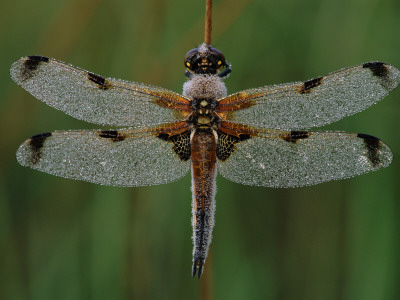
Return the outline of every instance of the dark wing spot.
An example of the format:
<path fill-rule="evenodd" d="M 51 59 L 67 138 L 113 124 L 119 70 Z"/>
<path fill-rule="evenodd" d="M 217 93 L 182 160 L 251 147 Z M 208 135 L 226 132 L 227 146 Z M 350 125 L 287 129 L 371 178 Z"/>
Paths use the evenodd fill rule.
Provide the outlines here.
<path fill-rule="evenodd" d="M 190 132 L 189 130 L 181 134 L 173 135 L 172 135 L 165 133 L 158 134 L 157 137 L 162 140 L 168 142 L 173 143 L 173 151 L 178 155 L 181 160 L 186 161 L 190 158 L 191 154 L 190 137 Z"/>
<path fill-rule="evenodd" d="M 300 89 L 299 92 L 302 94 L 308 93 L 312 91 L 310 90 L 320 85 L 322 82 L 323 77 L 319 77 L 319 78 L 312 79 L 308 81 L 304 82 L 304 83 Z"/>
<path fill-rule="evenodd" d="M 217 156 L 218 159 L 222 161 L 226 160 L 231 156 L 235 149 L 235 144 L 236 144 L 251 138 L 251 136 L 247 134 L 241 134 L 237 137 L 238 136 L 229 135 L 222 132 L 218 132 Z"/>
<path fill-rule="evenodd" d="M 239 137 L 239 141 L 243 141 L 249 139 L 250 139 L 251 136 L 248 134 L 240 134 Z"/>
<path fill-rule="evenodd" d="M 47 133 L 43 133 L 32 136 L 29 141 L 29 145 L 31 150 L 31 164 L 34 165 L 38 163 L 42 156 L 42 152 L 41 150 L 44 144 L 44 142 L 47 138 L 51 136 L 53 134 L 50 132 L 45 132 Z"/>
<path fill-rule="evenodd" d="M 379 150 L 380 150 L 382 146 L 381 141 L 377 138 L 373 136 L 360 133 L 356 136 L 363 139 L 365 147 L 367 151 L 367 157 L 368 159 L 374 167 L 378 167 L 382 163 L 380 158 L 379 155 Z"/>
<path fill-rule="evenodd" d="M 165 141 L 169 141 L 169 139 L 170 135 L 165 133 L 162 133 L 158 135 L 158 139 L 159 137 L 160 139 Z"/>
<path fill-rule="evenodd" d="M 99 135 L 99 137 L 111 139 L 113 142 L 117 142 L 125 140 L 126 137 L 122 134 L 115 130 L 102 130 Z"/>
<path fill-rule="evenodd" d="M 374 76 L 381 77 L 387 77 L 388 73 L 388 71 L 387 67 L 384 63 L 380 62 L 371 62 L 363 64 L 363 68 L 367 68 L 371 70 Z"/>
<path fill-rule="evenodd" d="M 386 89 L 391 90 L 393 87 L 393 80 L 390 79 L 389 74 L 389 70 L 387 65 L 381 62 L 371 62 L 363 64 L 363 68 L 367 68 L 370 69 L 373 75 L 374 76 L 379 78 L 381 86 L 385 88 Z"/>
<path fill-rule="evenodd" d="M 185 133 L 177 135 L 170 137 L 171 143 L 172 141 L 174 145 L 173 148 L 174 152 L 183 160 L 185 161 L 189 159 L 191 154 L 190 137 L 190 131 L 185 132 Z"/>
<path fill-rule="evenodd" d="M 306 139 L 310 136 L 310 132 L 304 131 L 290 131 L 292 132 L 288 132 L 281 138 L 284 140 L 288 142 L 294 143 L 298 143 L 296 142 L 301 139 Z"/>
<path fill-rule="evenodd" d="M 49 58 L 48 57 L 38 56 L 28 56 L 24 62 L 21 71 L 21 80 L 24 81 L 29 79 L 33 77 L 39 65 L 43 62 L 48 62 Z"/>
<path fill-rule="evenodd" d="M 107 80 L 103 77 L 90 72 L 88 72 L 87 76 L 89 80 L 97 84 L 99 89 L 108 90 L 110 87 L 111 89 L 111 84 L 107 82 Z"/>

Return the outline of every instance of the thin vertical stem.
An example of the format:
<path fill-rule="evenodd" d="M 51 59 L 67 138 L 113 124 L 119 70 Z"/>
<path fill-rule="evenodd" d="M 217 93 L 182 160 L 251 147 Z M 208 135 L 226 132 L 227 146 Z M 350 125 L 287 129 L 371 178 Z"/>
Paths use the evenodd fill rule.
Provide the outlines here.
<path fill-rule="evenodd" d="M 204 43 L 208 45 L 212 44 L 211 43 L 211 38 L 212 20 L 212 0 L 206 0 L 206 5 L 205 24 L 205 28 Z"/>

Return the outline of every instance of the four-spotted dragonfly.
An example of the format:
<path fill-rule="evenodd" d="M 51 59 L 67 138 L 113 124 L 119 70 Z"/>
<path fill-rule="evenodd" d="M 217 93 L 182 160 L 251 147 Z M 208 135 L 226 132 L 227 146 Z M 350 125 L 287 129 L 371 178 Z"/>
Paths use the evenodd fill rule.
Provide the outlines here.
<path fill-rule="evenodd" d="M 232 71 L 222 53 L 208 44 L 203 44 L 187 53 L 184 61 L 188 78 L 183 87 L 183 96 L 159 87 L 103 77 L 54 59 L 41 56 L 23 57 L 11 66 L 11 75 L 14 81 L 43 102 L 76 118 L 96 124 L 128 127 L 124 129 L 55 131 L 34 135 L 23 143 L 17 151 L 17 160 L 21 165 L 59 176 L 112 186 L 142 186 L 168 183 L 181 178 L 191 170 L 193 199 L 193 262 L 192 275 L 200 277 L 210 244 L 214 220 L 216 179 L 217 171 L 228 180 L 244 184 L 271 187 L 297 187 L 351 177 L 388 166 L 392 159 L 392 152 L 381 140 L 369 135 L 358 133 L 319 131 L 307 131 L 303 129 L 324 125 L 364 110 L 384 97 L 400 83 L 400 72 L 392 66 L 381 62 L 371 62 L 347 68 L 307 81 L 267 86 L 243 91 L 229 95 L 222 80 Z"/>

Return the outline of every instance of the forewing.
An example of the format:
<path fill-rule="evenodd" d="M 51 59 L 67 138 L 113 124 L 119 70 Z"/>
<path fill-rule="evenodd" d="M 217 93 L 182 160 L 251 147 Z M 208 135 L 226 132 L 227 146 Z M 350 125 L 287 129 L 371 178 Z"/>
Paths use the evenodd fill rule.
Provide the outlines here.
<path fill-rule="evenodd" d="M 141 186 L 162 184 L 174 181 L 182 177 L 188 172 L 190 164 L 189 156 L 179 155 L 175 142 L 167 139 L 168 133 L 161 133 L 149 131 L 131 130 L 90 130 L 86 131 L 59 131 L 36 135 L 25 141 L 17 151 L 17 159 L 20 164 L 51 174 L 67 178 L 81 180 L 104 185 L 117 186 Z M 189 134 L 178 134 L 183 137 L 179 142 L 187 148 L 189 144 Z"/>
<path fill-rule="evenodd" d="M 230 155 L 223 161 L 218 161 L 218 169 L 221 175 L 232 181 L 249 185 L 273 187 L 295 187 L 316 184 L 332 180 L 347 178 L 379 169 L 388 166 L 392 159 L 392 154 L 387 145 L 377 138 L 363 134 L 355 134 L 343 132 L 265 130 L 265 131 L 252 132 L 252 136 L 240 142 L 236 142 L 232 147 L 225 147 L 230 150 Z"/>
<path fill-rule="evenodd" d="M 397 87 L 400 81 L 400 71 L 391 65 L 379 62 L 371 62 L 340 70 L 327 75 L 303 82 L 299 82 L 268 86 L 255 89 L 251 89 L 231 95 L 219 101 L 217 111 L 228 121 L 265 128 L 286 129 L 286 130 L 303 129 L 329 124 L 342 118 L 362 111 L 386 96 L 392 90 Z"/>
<path fill-rule="evenodd" d="M 12 65 L 10 70 L 12 79 L 35 97 L 49 105 L 66 113 L 78 119 L 98 124 L 117 126 L 131 126 L 137 128 L 178 121 L 184 118 L 190 109 L 190 103 L 186 98 L 168 90 L 144 84 L 103 77 L 54 59 L 40 56 L 31 56 L 21 58 Z"/>

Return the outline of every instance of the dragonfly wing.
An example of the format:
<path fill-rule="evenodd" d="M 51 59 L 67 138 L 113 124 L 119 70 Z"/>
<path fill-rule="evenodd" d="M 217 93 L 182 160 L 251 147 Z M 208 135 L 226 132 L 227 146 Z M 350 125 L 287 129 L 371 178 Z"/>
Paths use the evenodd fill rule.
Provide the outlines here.
<path fill-rule="evenodd" d="M 54 59 L 40 56 L 28 56 L 16 61 L 11 67 L 11 76 L 13 80 L 34 96 L 47 104 L 68 114 L 78 119 L 98 124 L 117 126 L 130 126 L 138 128 L 145 126 L 153 126 L 157 124 L 179 121 L 189 113 L 190 103 L 188 99 L 168 90 L 138 83 L 103 77 Z"/>
<path fill-rule="evenodd" d="M 379 62 L 373 62 L 359 65 L 334 72 L 327 75 L 303 82 L 299 82 L 268 86 L 255 89 L 251 89 L 231 95 L 219 101 L 217 109 L 229 122 L 235 122 L 265 128 L 272 128 L 289 130 L 302 129 L 325 125 L 339 120 L 344 117 L 362 111 L 386 96 L 392 90 L 400 84 L 400 71 L 391 65 Z"/>
<path fill-rule="evenodd" d="M 235 144 L 225 148 L 230 151 L 230 155 L 225 155 L 225 160 L 218 162 L 218 169 L 221 175 L 232 181 L 244 184 L 271 187 L 294 187 L 318 184 L 323 182 L 351 177 L 388 166 L 392 159 L 392 154 L 387 145 L 377 138 L 363 134 L 355 134 L 343 132 L 263 130 L 247 135 L 246 139 L 240 142 L 233 140 Z M 223 141 L 228 139 L 219 139 Z"/>
<path fill-rule="evenodd" d="M 190 164 L 190 149 L 189 132 L 176 134 L 172 139 L 168 133 L 159 133 L 150 131 L 130 130 L 89 130 L 87 131 L 59 131 L 40 134 L 32 137 L 24 142 L 17 151 L 17 159 L 20 164 L 51 174 L 67 178 L 81 180 L 104 185 L 117 186 L 141 186 L 162 184 L 174 181 L 182 177 L 188 172 Z M 179 149 L 175 146 L 179 143 Z"/>

